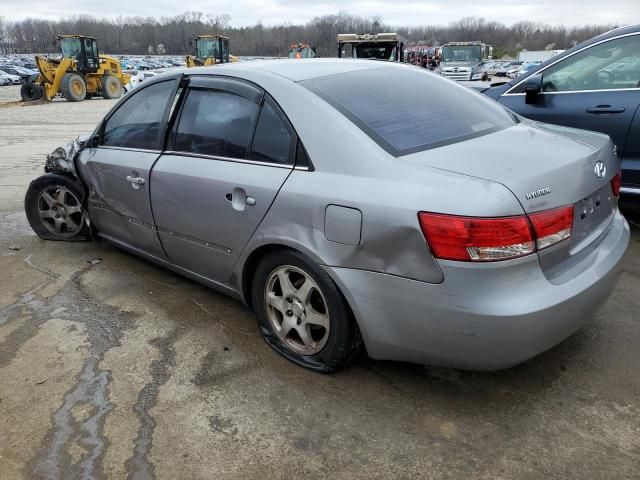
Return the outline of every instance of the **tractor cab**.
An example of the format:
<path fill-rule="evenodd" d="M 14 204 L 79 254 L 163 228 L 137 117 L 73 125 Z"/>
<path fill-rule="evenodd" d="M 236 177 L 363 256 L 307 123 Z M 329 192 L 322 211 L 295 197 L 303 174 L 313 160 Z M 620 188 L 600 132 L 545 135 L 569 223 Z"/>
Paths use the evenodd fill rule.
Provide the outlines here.
<path fill-rule="evenodd" d="M 340 34 L 337 36 L 338 44 L 338 58 L 362 58 L 400 62 L 404 59 L 404 49 L 407 42 L 407 39 L 396 33 L 382 33 L 372 34 L 367 33 L 363 34 Z"/>
<path fill-rule="evenodd" d="M 208 64 L 207 59 L 212 59 L 211 63 L 229 63 L 229 38 L 219 35 L 202 35 L 194 38 L 195 44 L 196 56 L 197 60 L 203 64 Z"/>
<path fill-rule="evenodd" d="M 60 43 L 63 58 L 69 58 L 75 60 L 77 71 L 83 73 L 95 73 L 99 68 L 100 62 L 96 38 L 74 35 L 62 35 L 57 37 Z"/>

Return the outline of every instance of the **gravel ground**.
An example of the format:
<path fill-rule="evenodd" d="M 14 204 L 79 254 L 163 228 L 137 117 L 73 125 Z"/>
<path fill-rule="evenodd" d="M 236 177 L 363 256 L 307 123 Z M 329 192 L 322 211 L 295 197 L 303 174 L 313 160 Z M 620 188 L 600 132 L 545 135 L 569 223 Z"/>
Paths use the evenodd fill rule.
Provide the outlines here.
<path fill-rule="evenodd" d="M 21 206 L 28 181 L 41 173 L 44 155 L 76 135 L 90 131 L 114 102 L 98 99 L 75 104 L 62 101 L 32 106 L 0 106 L 0 473 L 1 479 L 150 478 L 182 479 L 235 478 L 261 479 L 320 478 L 640 479 L 640 232 L 635 227 L 622 278 L 611 299 L 593 315 L 593 321 L 561 345 L 520 366 L 501 372 L 477 373 L 361 359 L 344 371 L 329 377 L 308 372 L 275 355 L 261 340 L 251 313 L 233 300 L 102 243 L 41 242 L 29 228 Z M 19 99 L 19 89 L 0 86 L 0 102 Z"/>

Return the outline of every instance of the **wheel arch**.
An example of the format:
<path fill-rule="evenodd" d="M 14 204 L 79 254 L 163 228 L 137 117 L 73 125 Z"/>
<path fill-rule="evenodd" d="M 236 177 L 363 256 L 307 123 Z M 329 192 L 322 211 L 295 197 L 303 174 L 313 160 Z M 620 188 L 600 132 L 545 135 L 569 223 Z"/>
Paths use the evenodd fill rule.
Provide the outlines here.
<path fill-rule="evenodd" d="M 296 252 L 306 256 L 317 264 L 327 272 L 343 299 L 349 315 L 356 326 L 361 337 L 363 331 L 357 314 L 353 307 L 353 300 L 350 294 L 345 293 L 343 284 L 336 279 L 336 278 L 316 254 L 300 244 L 293 244 L 275 241 L 262 244 L 253 249 L 247 256 L 242 265 L 239 286 L 242 298 L 249 309 L 253 310 L 252 299 L 252 291 L 253 277 L 257 267 L 262 259 L 267 255 L 273 252 L 280 251 L 287 251 Z M 366 339 L 363 346 L 366 350 Z"/>
<path fill-rule="evenodd" d="M 248 307 L 253 311 L 252 298 L 252 289 L 253 277 L 257 267 L 262 259 L 267 255 L 276 251 L 296 251 L 306 255 L 306 253 L 289 245 L 282 243 L 267 243 L 259 246 L 251 251 L 243 263 L 240 278 L 240 287 L 243 299 Z"/>

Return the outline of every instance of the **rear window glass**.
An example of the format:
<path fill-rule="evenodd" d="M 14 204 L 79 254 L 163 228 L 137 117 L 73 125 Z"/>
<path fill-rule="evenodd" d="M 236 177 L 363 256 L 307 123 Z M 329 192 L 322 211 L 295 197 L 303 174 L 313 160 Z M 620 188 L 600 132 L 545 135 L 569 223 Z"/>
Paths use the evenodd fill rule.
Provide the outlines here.
<path fill-rule="evenodd" d="M 365 132 L 384 149 L 393 155 L 400 156 L 453 143 L 491 133 L 514 125 L 515 119 L 502 107 L 493 101 L 439 76 L 416 68 L 400 68 L 368 69 L 313 79 L 301 83 L 340 111 Z"/>

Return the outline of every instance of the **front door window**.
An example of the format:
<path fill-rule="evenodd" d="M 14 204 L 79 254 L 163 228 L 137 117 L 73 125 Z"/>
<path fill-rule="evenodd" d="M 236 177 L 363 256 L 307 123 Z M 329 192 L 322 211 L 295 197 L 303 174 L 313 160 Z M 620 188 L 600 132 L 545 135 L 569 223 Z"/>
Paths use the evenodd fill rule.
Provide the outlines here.
<path fill-rule="evenodd" d="M 640 35 L 633 35 L 604 42 L 586 49 L 550 67 L 543 72 L 543 92 L 564 92 L 594 90 L 640 88 Z"/>

